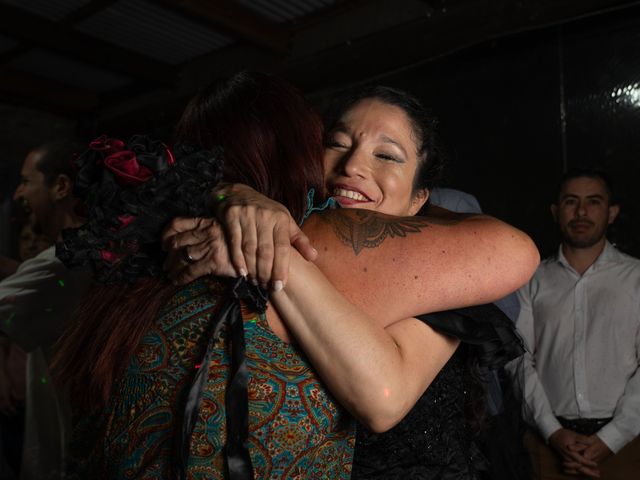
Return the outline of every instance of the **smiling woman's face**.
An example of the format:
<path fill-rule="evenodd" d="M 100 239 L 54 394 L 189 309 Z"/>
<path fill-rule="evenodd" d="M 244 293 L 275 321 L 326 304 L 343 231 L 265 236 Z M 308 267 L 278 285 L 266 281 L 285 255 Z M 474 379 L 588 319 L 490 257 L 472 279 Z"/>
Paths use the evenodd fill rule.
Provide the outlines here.
<path fill-rule="evenodd" d="M 425 188 L 414 192 L 413 186 L 418 164 L 418 151 L 412 126 L 409 118 L 401 108 L 373 99 L 366 99 L 357 103 L 343 115 L 334 128 L 329 132 L 324 159 L 328 193 L 343 207 L 369 209 L 393 215 L 407 216 L 416 214 L 428 198 L 428 192 Z"/>

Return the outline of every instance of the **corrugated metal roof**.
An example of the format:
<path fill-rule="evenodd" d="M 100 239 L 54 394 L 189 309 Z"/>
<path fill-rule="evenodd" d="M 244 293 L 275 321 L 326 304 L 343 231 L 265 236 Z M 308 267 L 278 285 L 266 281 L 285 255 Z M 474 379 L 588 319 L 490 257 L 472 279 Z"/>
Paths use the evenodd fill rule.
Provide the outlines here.
<path fill-rule="evenodd" d="M 17 46 L 18 42 L 10 38 L 3 35 L 0 35 L 0 54 L 8 51 Z"/>
<path fill-rule="evenodd" d="M 121 0 L 108 8 L 79 23 L 76 28 L 84 33 L 173 65 L 179 64 L 232 43 L 232 39 L 202 25 L 144 0 Z"/>
<path fill-rule="evenodd" d="M 319 10 L 327 6 L 334 4 L 337 0 L 236 0 L 241 4 L 259 14 L 277 22 L 287 22 L 301 17 Z"/>
<path fill-rule="evenodd" d="M 99 92 L 103 92 L 120 87 L 130 83 L 131 79 L 125 76 L 88 65 L 43 49 L 32 49 L 15 58 L 6 65 L 10 68 L 33 74 L 56 81 L 62 84 Z"/>
<path fill-rule="evenodd" d="M 2 0 L 2 3 L 10 4 L 53 21 L 57 21 L 62 19 L 77 9 L 90 2 L 92 0 Z"/>

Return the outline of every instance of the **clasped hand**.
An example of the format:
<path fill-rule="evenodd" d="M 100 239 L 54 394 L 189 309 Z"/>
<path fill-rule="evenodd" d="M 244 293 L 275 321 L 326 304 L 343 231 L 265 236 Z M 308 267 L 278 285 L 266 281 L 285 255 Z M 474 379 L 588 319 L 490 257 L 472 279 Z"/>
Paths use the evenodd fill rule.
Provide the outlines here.
<path fill-rule="evenodd" d="M 216 218 L 175 218 L 162 234 L 162 246 L 168 253 L 165 267 L 169 279 L 180 286 L 204 275 L 229 276 L 246 276 L 255 284 L 259 284 L 265 288 L 281 289 L 288 279 L 290 248 L 294 247 L 310 262 L 318 256 L 307 236 L 303 233 L 284 206 L 258 193 L 249 187 L 239 184 L 226 184 L 214 190 L 212 197 L 217 199 L 212 210 Z"/>
<path fill-rule="evenodd" d="M 563 465 L 564 473 L 571 475 L 585 475 L 591 478 L 600 478 L 600 471 L 598 467 L 599 463 L 613 453 L 607 446 L 596 434 L 588 436 L 582 435 L 568 429 L 562 428 L 552 434 L 548 442 L 558 451 L 563 458 Z"/>

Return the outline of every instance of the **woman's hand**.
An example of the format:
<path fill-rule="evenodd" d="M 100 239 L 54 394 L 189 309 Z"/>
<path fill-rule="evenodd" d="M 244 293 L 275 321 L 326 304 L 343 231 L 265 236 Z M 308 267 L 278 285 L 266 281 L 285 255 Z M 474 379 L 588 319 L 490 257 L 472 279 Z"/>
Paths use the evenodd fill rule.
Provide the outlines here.
<path fill-rule="evenodd" d="M 165 230 L 162 237 L 163 248 L 168 251 L 165 267 L 169 279 L 177 285 L 183 285 L 205 275 L 211 275 L 232 277 L 239 276 L 231 263 L 229 253 L 222 229 L 218 222 L 212 218 L 195 217 L 197 218 L 175 218 Z"/>
<path fill-rule="evenodd" d="M 220 262 L 220 253 L 228 246 L 230 261 L 236 275 L 247 276 L 254 282 L 266 287 L 270 285 L 275 289 L 280 289 L 287 282 L 291 246 L 297 249 L 306 260 L 313 261 L 317 255 L 307 236 L 303 233 L 284 206 L 260 194 L 251 188 L 241 184 L 228 184 L 216 189 L 212 194 L 215 200 L 215 212 L 224 229 L 224 235 L 212 219 L 175 219 L 163 233 L 163 243 L 173 260 L 168 263 L 170 277 L 180 284 L 187 283 L 201 274 L 207 274 L 219 271 L 219 264 L 214 267 L 202 264 L 209 262 L 211 254 Z M 184 266 L 186 258 L 188 265 Z"/>

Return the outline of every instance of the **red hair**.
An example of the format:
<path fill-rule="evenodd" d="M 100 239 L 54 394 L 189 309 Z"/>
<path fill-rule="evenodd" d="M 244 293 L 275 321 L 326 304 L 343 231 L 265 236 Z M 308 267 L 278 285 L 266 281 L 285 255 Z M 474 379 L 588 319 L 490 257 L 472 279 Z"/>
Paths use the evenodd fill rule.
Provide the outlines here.
<path fill-rule="evenodd" d="M 225 181 L 245 184 L 286 206 L 294 218 L 300 221 L 306 209 L 306 192 L 313 187 L 322 196 L 324 182 L 321 158 L 323 154 L 323 127 L 319 116 L 292 85 L 275 76 L 252 72 L 243 72 L 227 80 L 213 84 L 194 97 L 187 106 L 177 127 L 176 142 L 197 144 L 207 149 L 219 144 L 225 147 Z"/>
<path fill-rule="evenodd" d="M 285 205 L 296 219 L 301 220 L 306 209 L 306 193 L 313 187 L 320 195 L 323 191 L 322 144 L 322 124 L 320 118 L 294 87 L 278 77 L 254 72 L 244 72 L 209 86 L 190 101 L 177 127 L 176 141 L 194 144 L 206 149 L 218 145 L 224 148 L 224 181 L 245 183 L 261 193 Z M 146 278 L 133 285 L 97 286 L 92 289 L 78 310 L 77 320 L 61 340 L 53 368 L 59 381 L 68 384 L 76 401 L 85 404 L 104 404 L 108 400 L 112 385 L 127 367 L 143 336 L 152 326 L 165 303 L 177 289 L 162 279 Z"/>

